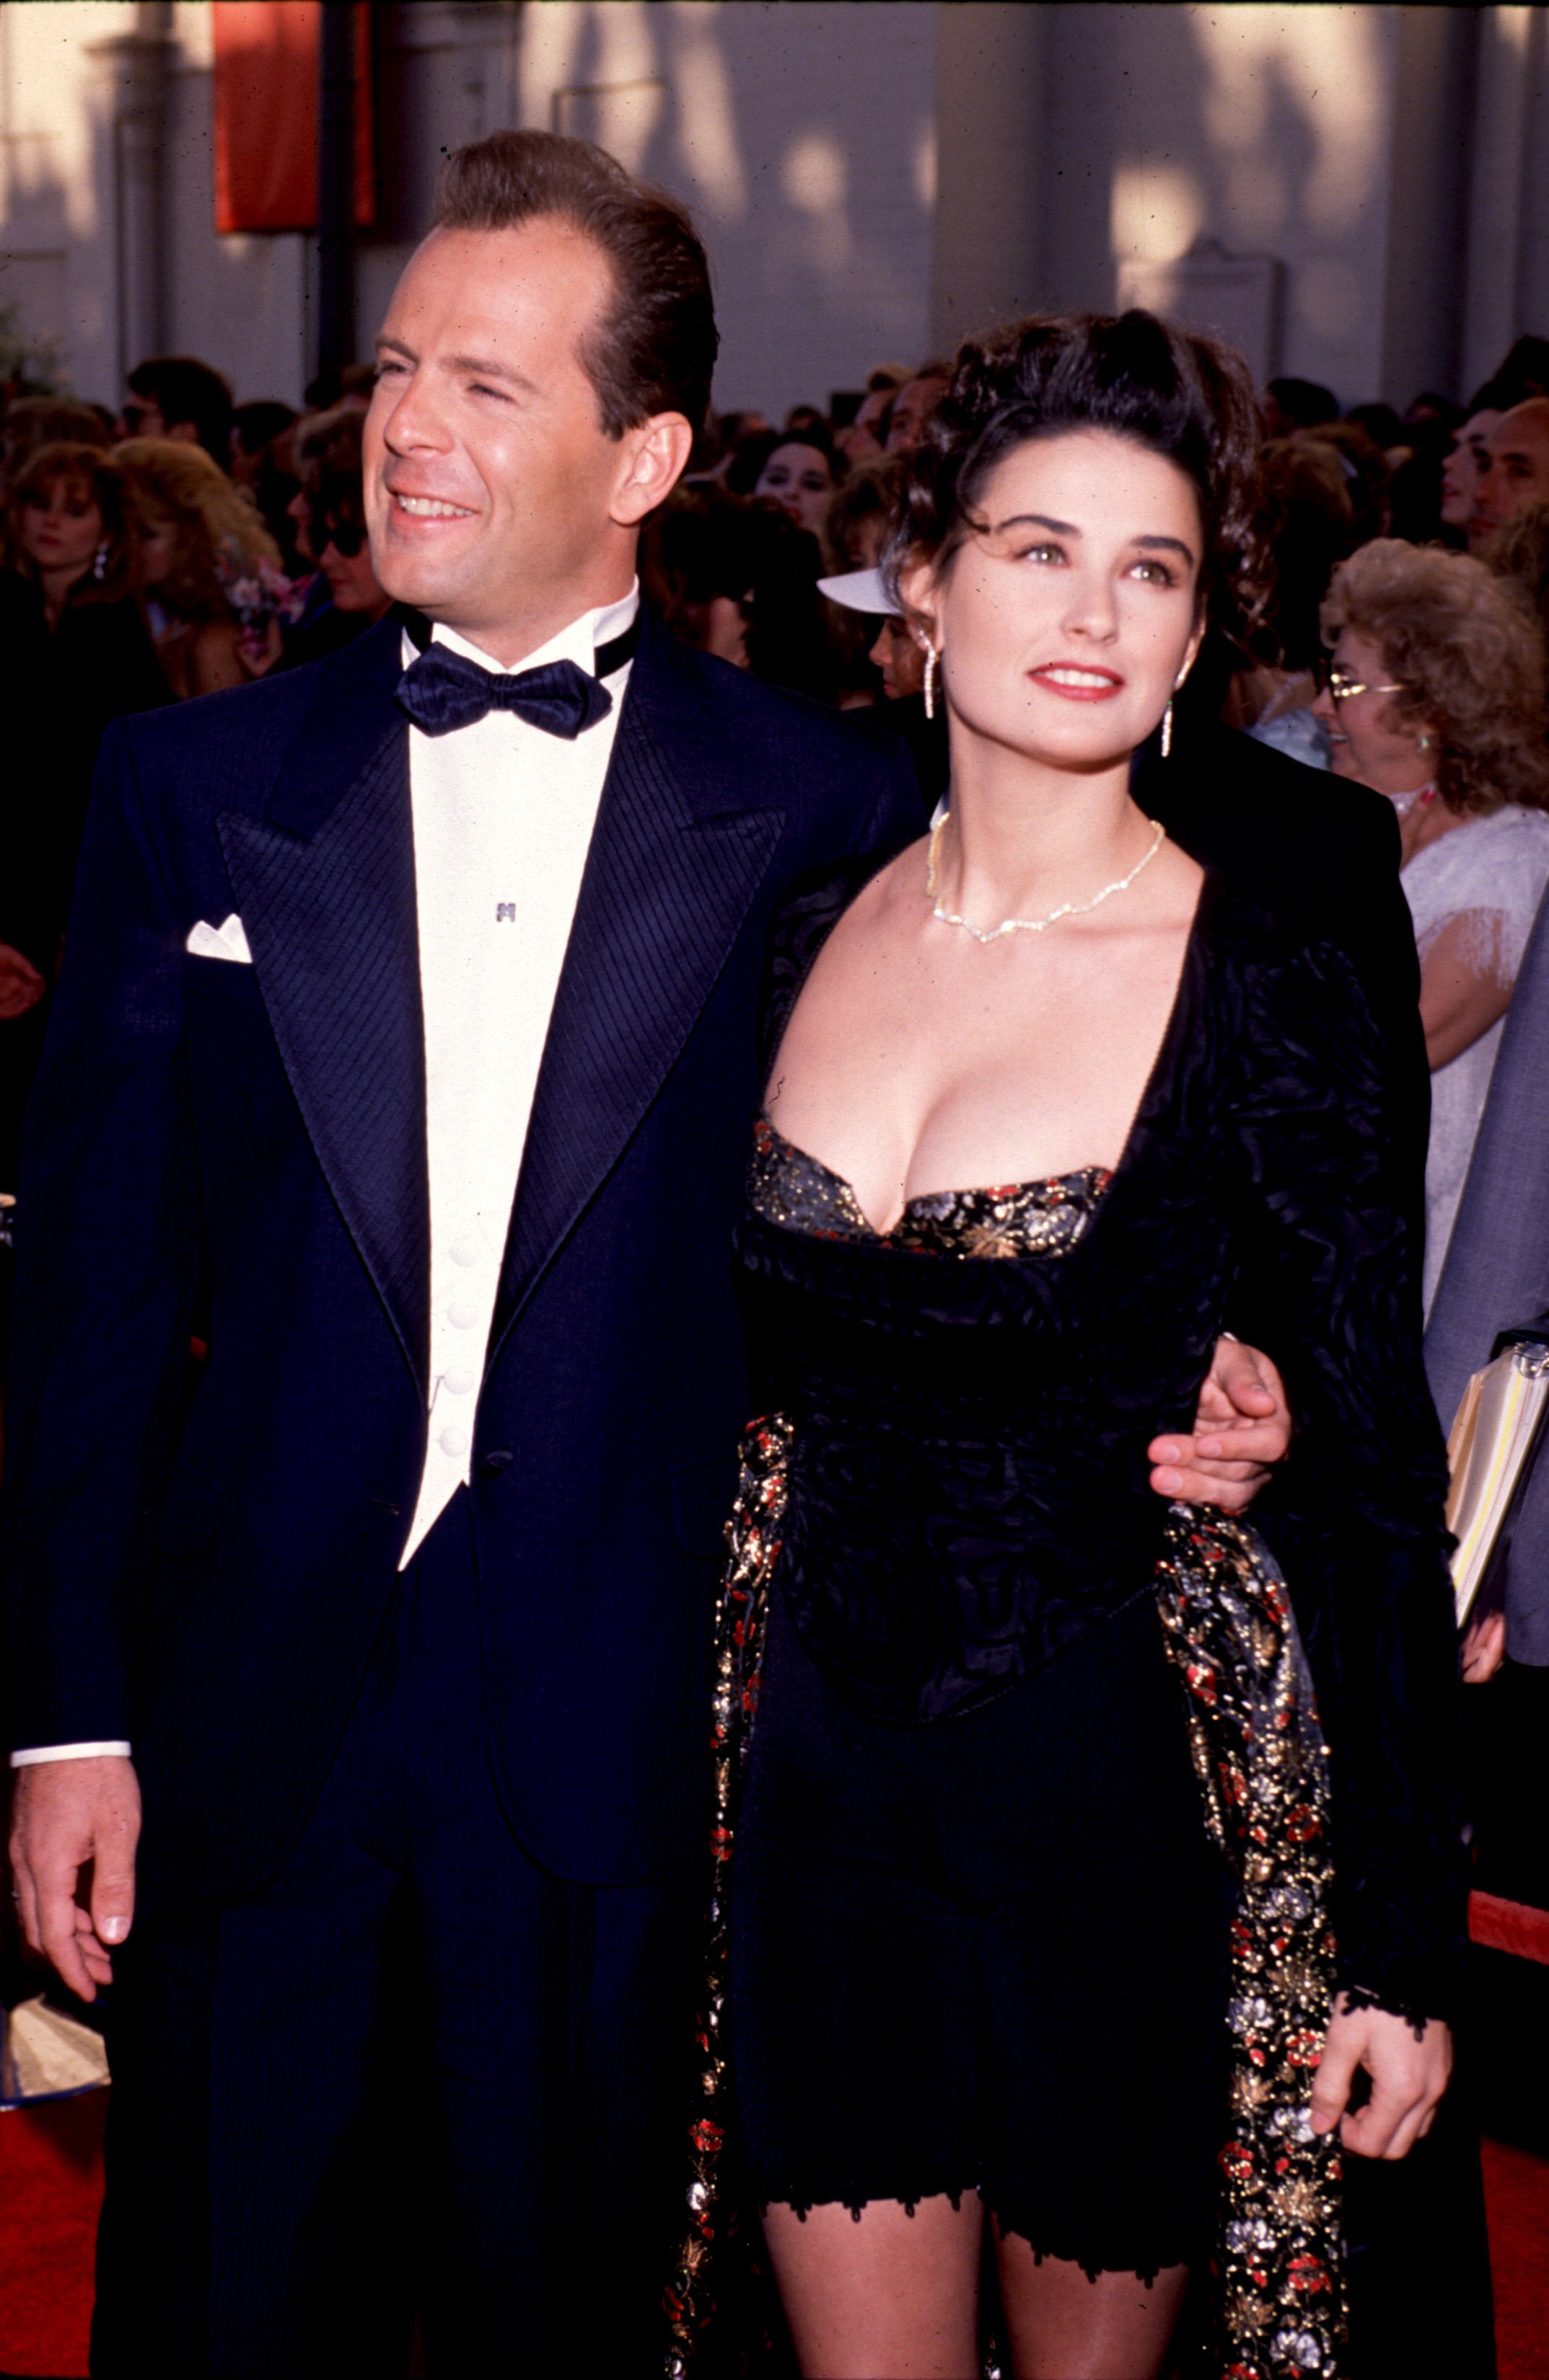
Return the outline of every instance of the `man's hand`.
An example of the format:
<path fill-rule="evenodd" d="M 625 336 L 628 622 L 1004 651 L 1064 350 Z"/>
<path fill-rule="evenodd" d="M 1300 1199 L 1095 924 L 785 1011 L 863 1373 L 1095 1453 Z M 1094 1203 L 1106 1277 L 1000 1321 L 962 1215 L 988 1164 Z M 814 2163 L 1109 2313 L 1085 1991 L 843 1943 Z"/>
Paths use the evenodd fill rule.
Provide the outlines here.
<path fill-rule="evenodd" d="M 43 978 L 23 953 L 7 943 L 0 942 L 0 1021 L 9 1021 L 26 1014 L 41 1001 L 46 989 Z"/>
<path fill-rule="evenodd" d="M 1291 1422 L 1284 1386 L 1274 1364 L 1262 1353 L 1228 1338 L 1217 1342 L 1210 1372 L 1202 1389 L 1191 1437 L 1160 1436 L 1148 1448 L 1153 1489 L 1162 1497 L 1214 1505 L 1235 1516 L 1245 1512 L 1269 1478 L 1272 1466 L 1285 1458 L 1291 1440 Z"/>
<path fill-rule="evenodd" d="M 1322 2135 L 1338 2124 L 1342 2144 L 1356 2155 L 1392 2161 L 1403 2158 L 1416 2140 L 1429 2132 L 1452 2070 L 1452 2041 L 1447 2026 L 1433 2020 L 1418 2040 L 1406 2018 L 1369 2007 L 1349 2010 L 1343 1994 L 1337 1999 L 1312 2092 L 1312 2128 Z M 1357 2112 L 1347 2112 L 1353 2076 L 1362 2067 L 1372 2078 L 1371 2098 Z"/>
<path fill-rule="evenodd" d="M 68 1987 L 88 2002 L 112 1979 L 110 1948 L 127 1938 L 135 1911 L 135 1857 L 140 1828 L 140 1799 L 138 1779 L 128 1758 L 106 1755 L 28 1765 L 17 1771 L 10 1848 L 18 1907 L 27 1942 L 46 1956 Z"/>
<path fill-rule="evenodd" d="M 1465 1682 L 1482 1684 L 1489 1682 L 1501 1668 L 1505 1656 L 1506 1621 L 1504 1612 L 1495 1611 L 1471 1621 L 1463 1636 L 1461 1649 L 1462 1676 Z"/>

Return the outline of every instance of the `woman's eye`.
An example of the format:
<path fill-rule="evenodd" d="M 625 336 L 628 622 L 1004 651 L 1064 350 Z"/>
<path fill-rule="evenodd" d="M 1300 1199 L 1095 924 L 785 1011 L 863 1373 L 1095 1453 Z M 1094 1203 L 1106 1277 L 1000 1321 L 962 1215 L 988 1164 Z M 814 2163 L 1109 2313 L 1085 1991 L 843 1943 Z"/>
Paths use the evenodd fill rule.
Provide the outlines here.
<path fill-rule="evenodd" d="M 1153 583 L 1170 588 L 1177 583 L 1174 574 L 1167 564 L 1153 559 L 1136 563 L 1133 566 L 1133 575 Z"/>
<path fill-rule="evenodd" d="M 1064 549 L 1057 543 L 1043 541 L 1016 550 L 1015 559 L 1041 563 L 1063 564 L 1066 558 Z"/>

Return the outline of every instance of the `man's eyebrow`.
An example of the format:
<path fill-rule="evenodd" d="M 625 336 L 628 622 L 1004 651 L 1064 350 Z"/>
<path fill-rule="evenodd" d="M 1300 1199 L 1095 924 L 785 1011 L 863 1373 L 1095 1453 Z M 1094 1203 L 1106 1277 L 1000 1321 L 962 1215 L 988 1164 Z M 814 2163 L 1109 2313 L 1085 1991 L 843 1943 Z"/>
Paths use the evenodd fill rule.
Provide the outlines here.
<path fill-rule="evenodd" d="M 459 372 L 483 379 L 496 379 L 536 395 L 536 385 L 522 373 L 491 358 L 459 353 L 449 358 L 451 368 Z M 389 352 L 413 364 L 419 360 L 414 350 L 401 340 L 383 334 L 375 342 L 379 353 Z"/>
<path fill-rule="evenodd" d="M 537 395 L 536 385 L 525 375 L 512 367 L 490 358 L 461 354 L 449 358 L 453 370 L 483 379 L 497 379 Z"/>

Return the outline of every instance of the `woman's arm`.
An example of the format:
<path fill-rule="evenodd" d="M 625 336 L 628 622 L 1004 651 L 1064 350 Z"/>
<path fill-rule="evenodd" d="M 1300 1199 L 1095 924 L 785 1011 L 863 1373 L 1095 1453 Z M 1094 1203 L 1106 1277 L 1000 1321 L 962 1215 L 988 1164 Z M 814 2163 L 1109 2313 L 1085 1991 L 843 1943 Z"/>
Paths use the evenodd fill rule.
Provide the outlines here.
<path fill-rule="evenodd" d="M 1503 963 L 1501 920 L 1492 912 L 1467 911 L 1451 917 L 1428 945 L 1422 965 L 1420 1006 L 1430 1067 L 1434 1073 L 1477 1041 L 1505 1013 L 1511 998 L 1512 978 Z"/>
<path fill-rule="evenodd" d="M 1449 2014 L 1461 1963 L 1464 1900 L 1457 1786 L 1458 1658 L 1444 1515 L 1446 1458 L 1422 1360 L 1411 1147 L 1395 1120 L 1381 1040 L 1349 961 L 1327 945 L 1247 968 L 1237 1057 L 1240 1081 L 1232 1121 L 1243 1198 L 1237 1328 L 1280 1361 L 1297 1427 L 1291 1454 L 1256 1512 L 1282 1563 L 1309 1658 L 1333 1771 L 1339 1985 L 1351 1994 L 1350 2017 L 1374 2008 L 1417 2024 Z"/>

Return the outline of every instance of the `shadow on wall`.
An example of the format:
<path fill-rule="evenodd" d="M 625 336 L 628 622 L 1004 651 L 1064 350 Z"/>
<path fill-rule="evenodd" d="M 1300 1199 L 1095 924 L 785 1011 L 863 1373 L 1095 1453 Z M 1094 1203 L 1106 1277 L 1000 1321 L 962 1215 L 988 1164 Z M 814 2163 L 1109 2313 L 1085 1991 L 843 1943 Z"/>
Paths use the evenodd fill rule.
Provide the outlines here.
<path fill-rule="evenodd" d="M 808 0 L 800 8 L 716 5 L 663 8 L 637 0 L 552 0 L 524 14 L 520 57 L 522 120 L 592 139 L 691 204 L 710 250 L 725 345 L 717 403 L 781 408 L 802 397 L 823 401 L 829 388 L 863 385 L 865 370 L 887 357 L 914 361 L 926 352 L 934 170 L 935 9 L 928 7 L 856 7 Z"/>
<path fill-rule="evenodd" d="M 1219 11 L 1121 6 L 1098 13 L 1067 6 L 1049 11 L 1047 226 L 1043 246 L 1054 303 L 1105 306 L 1119 300 L 1165 306 L 1241 344 L 1261 378 L 1288 369 L 1364 395 L 1379 384 L 1391 32 L 1385 11 L 1313 5 L 1292 9 L 1248 5 Z M 1252 291 L 1222 271 L 1176 269 L 1191 249 L 1265 260 Z"/>

